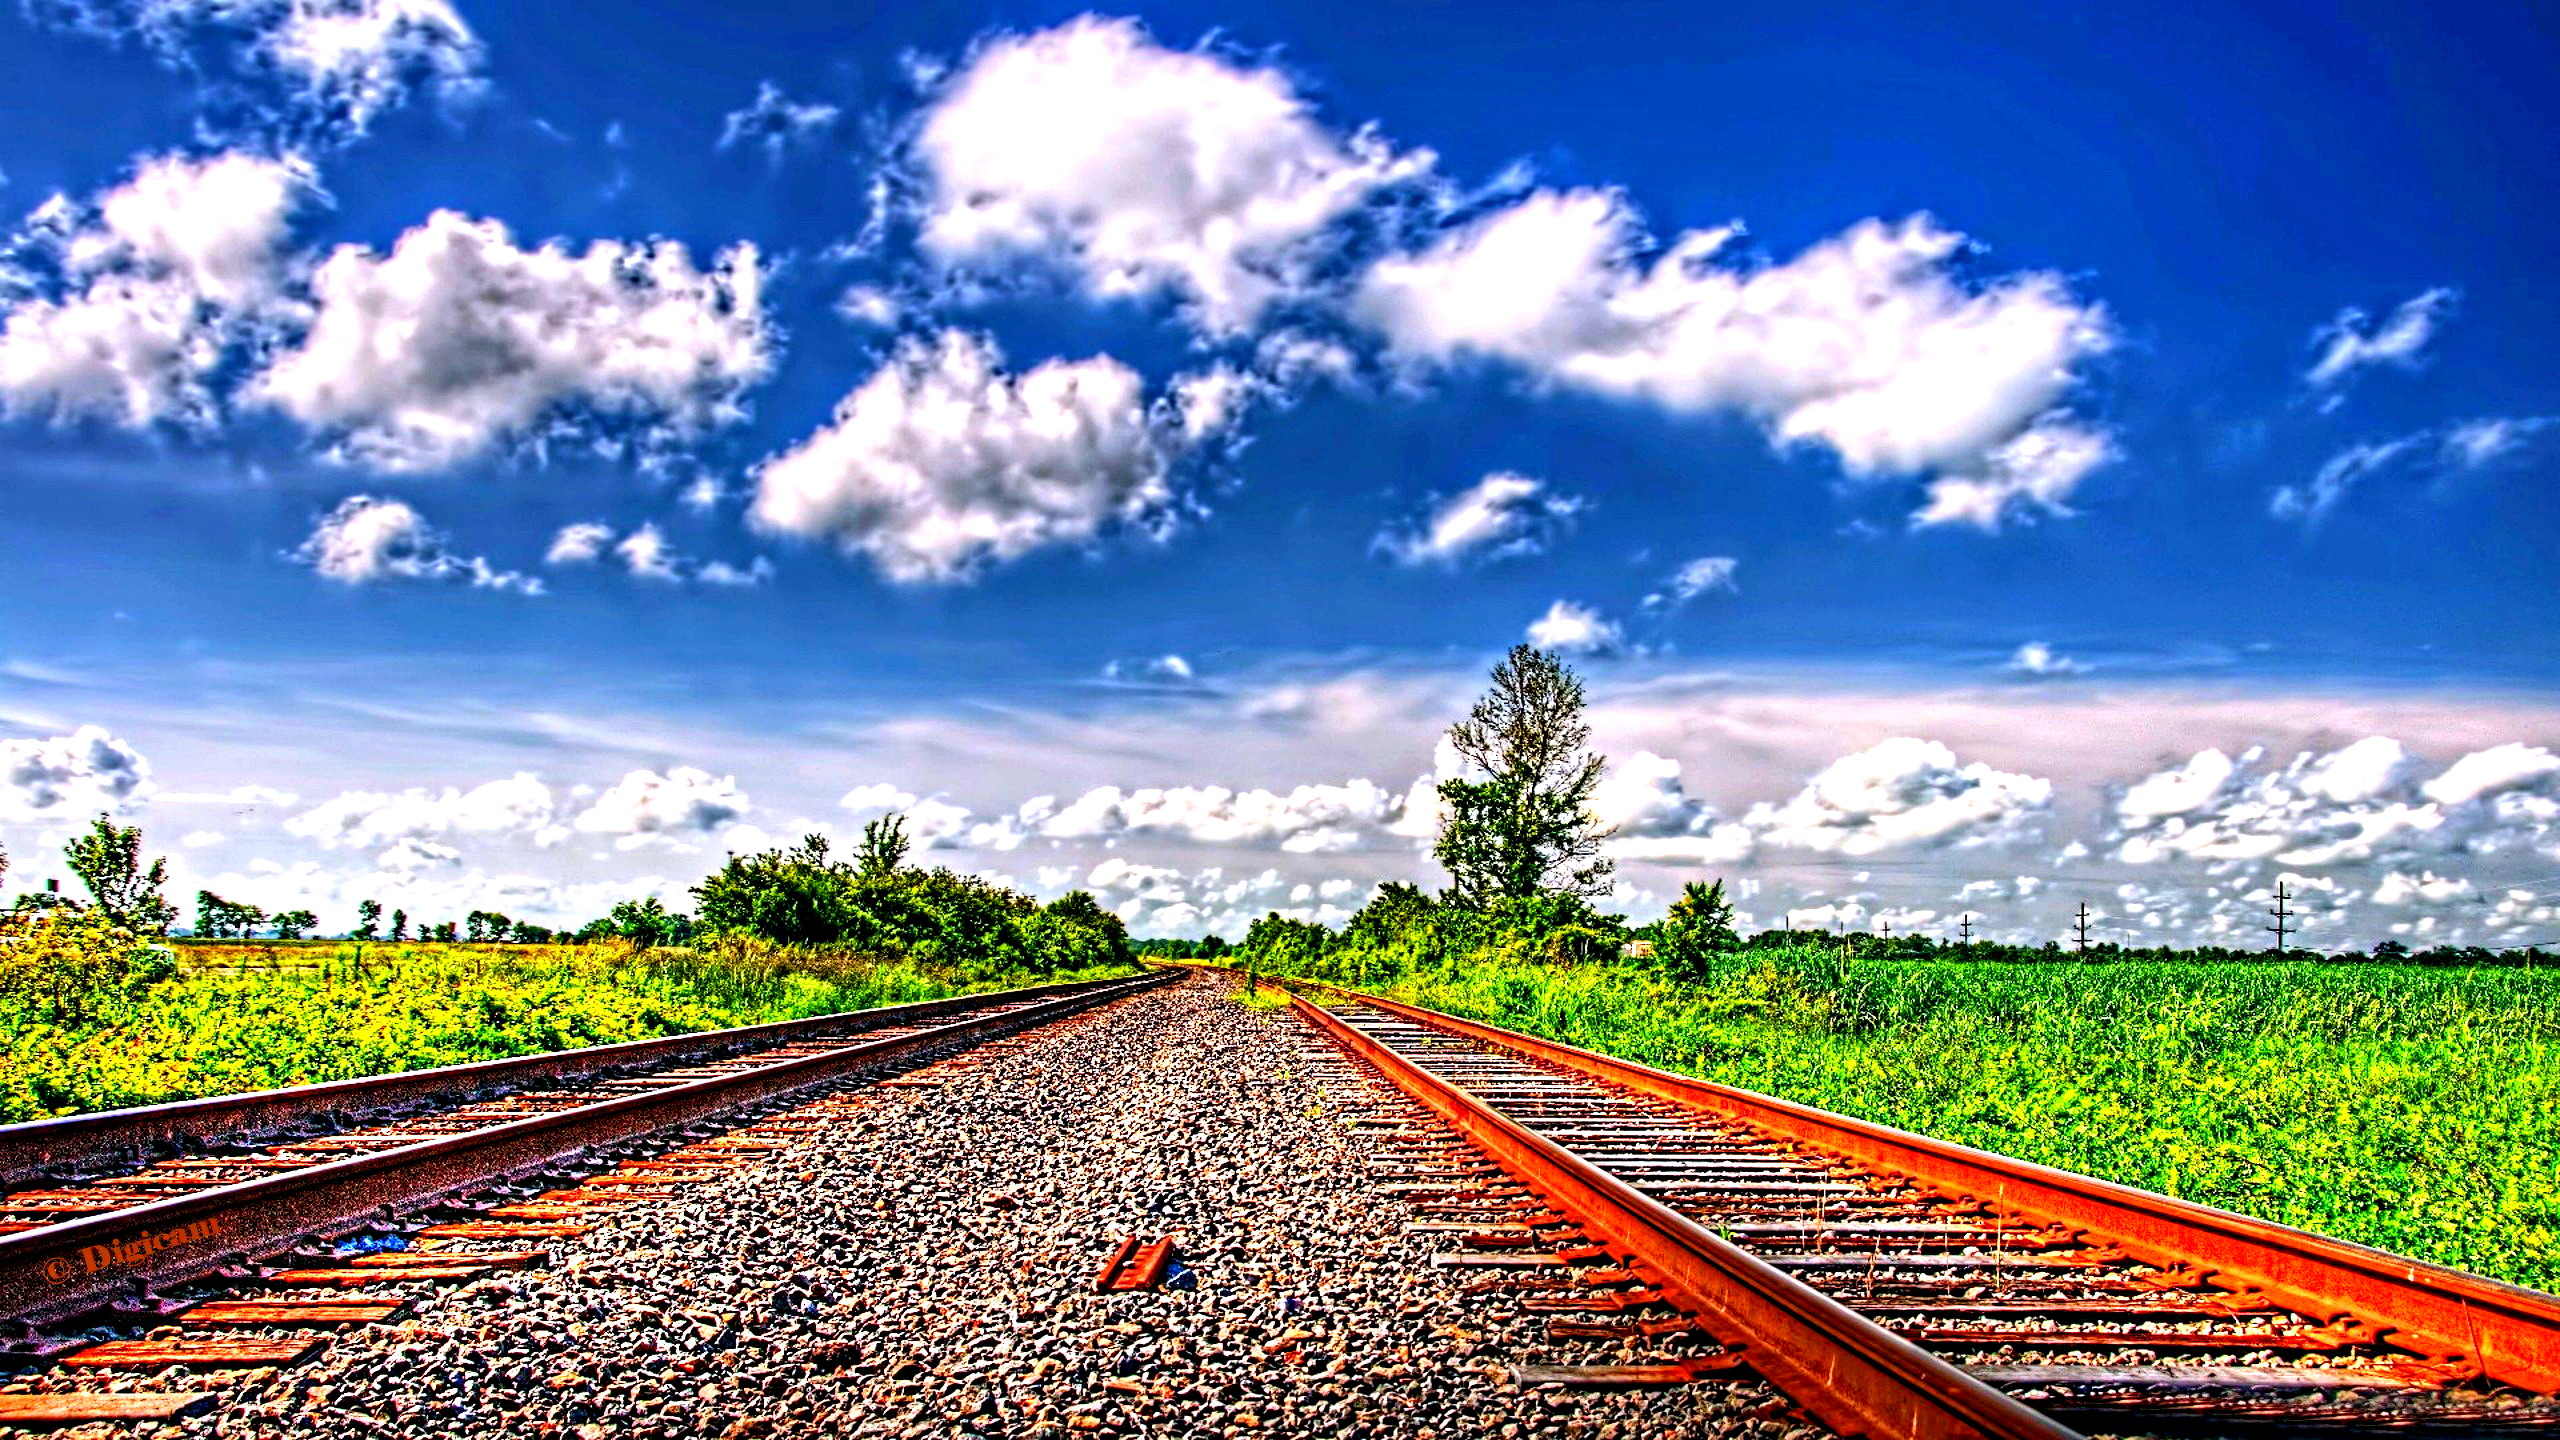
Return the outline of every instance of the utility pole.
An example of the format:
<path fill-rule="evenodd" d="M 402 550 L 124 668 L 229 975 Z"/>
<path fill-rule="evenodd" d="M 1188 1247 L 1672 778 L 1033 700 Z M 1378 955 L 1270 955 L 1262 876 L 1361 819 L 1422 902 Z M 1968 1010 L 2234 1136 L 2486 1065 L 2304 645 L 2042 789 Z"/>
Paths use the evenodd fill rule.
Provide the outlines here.
<path fill-rule="evenodd" d="M 1969 911 L 1965 912 L 1960 919 L 1959 936 L 1960 944 L 1971 944 L 1972 929 Z"/>
<path fill-rule="evenodd" d="M 2287 882 L 2280 881 L 2274 892 L 2276 902 L 2269 911 L 2275 920 L 2274 924 L 2263 928 L 2273 932 L 2276 938 L 2275 949 L 2279 955 L 2285 951 L 2285 938 L 2288 933 L 2299 930 L 2287 923 L 2297 912 L 2290 911 L 2287 906 L 2290 896 Z"/>
<path fill-rule="evenodd" d="M 1890 936 L 1890 921 L 1879 917 L 1880 937 L 1889 940 Z"/>
<path fill-rule="evenodd" d="M 2079 904 L 2075 920 L 2075 946 L 2083 951 L 2087 948 L 2088 939 L 2089 909 L 2085 901 Z"/>

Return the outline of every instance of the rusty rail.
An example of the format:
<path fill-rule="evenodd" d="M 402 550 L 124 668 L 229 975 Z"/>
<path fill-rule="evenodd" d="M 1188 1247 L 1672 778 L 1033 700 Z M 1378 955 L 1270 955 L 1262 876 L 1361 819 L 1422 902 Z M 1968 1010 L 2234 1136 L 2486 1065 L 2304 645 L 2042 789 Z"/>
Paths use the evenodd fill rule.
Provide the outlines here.
<path fill-rule="evenodd" d="M 38 1324 L 84 1313 L 158 1285 L 171 1284 L 352 1227 L 377 1214 L 421 1205 L 541 1168 L 578 1152 L 633 1138 L 819 1084 L 859 1070 L 1045 1023 L 1170 982 L 1177 976 L 1160 974 L 1078 988 L 1065 996 L 777 1063 L 274 1175 L 0 1237 L 0 1318 Z M 1001 994 L 975 997 L 971 1009 L 1006 1001 Z"/>
<path fill-rule="evenodd" d="M 2190 1266 L 2228 1287 L 2256 1289 L 2283 1306 L 2326 1321 L 2352 1315 L 2379 1325 L 2392 1344 L 2433 1357 L 2469 1360 L 2490 1380 L 2538 1392 L 2560 1391 L 2560 1297 L 2271 1222 L 1876 1124 L 1324 983 L 1293 978 L 1286 983 L 1353 1001 L 1419 1024 L 1519 1052 L 1691 1110 L 1741 1121 L 1961 1198 L 1979 1199 L 2110 1240 L 2129 1256 L 2159 1266 Z"/>
<path fill-rule="evenodd" d="M 1884 1440 L 1952 1440 L 1956 1437 L 2017 1437 L 2021 1440 L 2068 1440 L 2076 1434 L 1738 1248 L 1553 1142 L 1529 1130 L 1299 996 L 1294 1011 L 1373 1066 L 1609 1247 L 1624 1254 L 1675 1304 L 1698 1315 L 1718 1341 L 1740 1349 L 1745 1363 L 1838 1433 Z"/>
<path fill-rule="evenodd" d="M 36 1182 L 65 1166 L 101 1169 L 139 1165 L 175 1153 L 214 1146 L 235 1148 L 258 1137 L 332 1125 L 350 1127 L 363 1117 L 419 1106 L 466 1101 L 486 1095 L 670 1062 L 706 1059 L 823 1035 L 850 1034 L 944 1017 L 994 1005 L 1071 994 L 1119 982 L 1106 981 L 1024 988 L 405 1072 L 0 1125 L 0 1192 Z"/>

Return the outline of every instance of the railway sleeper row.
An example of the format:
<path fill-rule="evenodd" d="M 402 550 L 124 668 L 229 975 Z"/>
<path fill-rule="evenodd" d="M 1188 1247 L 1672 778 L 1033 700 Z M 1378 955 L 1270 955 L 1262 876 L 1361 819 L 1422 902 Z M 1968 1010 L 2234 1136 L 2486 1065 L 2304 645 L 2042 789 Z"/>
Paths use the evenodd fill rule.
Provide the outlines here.
<path fill-rule="evenodd" d="M 2354 1315 L 2307 1315 L 2194 1267 L 2145 1265 L 2100 1238 L 1860 1164 L 1738 1120 L 1719 1119 L 1548 1062 L 1355 1003 L 1328 1012 L 1350 1030 L 1887 1331 L 1953 1363 L 1966 1375 L 2057 1419 L 2123 1433 L 2303 1428 L 2314 1433 L 2504 1433 L 2560 1429 L 2560 1403 L 2485 1382 L 2468 1357 L 2401 1348 L 2394 1333 Z M 1415 1207 L 1417 1232 L 1449 1237 L 1438 1264 L 1486 1272 L 1483 1286 L 1521 1291 L 1529 1308 L 1552 1313 L 1555 1337 L 1661 1345 L 1687 1336 L 1712 1343 L 1708 1322 L 1677 1307 L 1607 1236 L 1584 1229 L 1536 1189 L 1445 1129 L 1401 1136 L 1373 1174 Z M 1530 1367 L 1523 1382 L 1589 1385 L 1693 1383 L 1752 1360 L 1747 1341 L 1738 1348 L 1597 1367 Z"/>
<path fill-rule="evenodd" d="M 903 1058 L 874 1073 L 839 1079 L 817 1097 L 758 1103 L 721 1122 L 696 1124 L 670 1140 L 654 1138 L 610 1147 L 583 1164 L 504 1184 L 362 1228 L 330 1244 L 305 1247 L 50 1326 L 0 1348 L 0 1362 L 39 1388 L 0 1392 L 0 1426 L 37 1430 L 87 1424 L 167 1422 L 205 1413 L 221 1403 L 229 1376 L 307 1363 L 346 1330 L 402 1322 L 429 1288 L 498 1281 L 512 1271 L 550 1266 L 560 1248 L 610 1222 L 641 1215 L 690 1186 L 718 1183 L 775 1161 L 869 1106 L 876 1090 L 929 1086 L 1028 1044 L 1037 1031 L 1009 1032 L 968 1046 Z"/>

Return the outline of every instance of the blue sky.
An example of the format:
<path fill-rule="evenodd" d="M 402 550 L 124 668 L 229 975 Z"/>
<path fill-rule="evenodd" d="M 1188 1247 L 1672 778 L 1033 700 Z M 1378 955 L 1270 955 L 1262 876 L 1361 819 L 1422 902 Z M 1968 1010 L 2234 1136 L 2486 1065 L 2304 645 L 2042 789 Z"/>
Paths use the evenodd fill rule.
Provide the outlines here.
<path fill-rule="evenodd" d="M 2 26 L 0 452 L 9 598 L 0 616 L 0 837 L 32 884 L 71 822 L 111 804 L 176 848 L 183 884 L 340 917 L 366 895 L 570 919 L 630 892 L 679 893 L 726 849 L 905 808 L 941 859 L 1051 892 L 1086 883 L 1146 931 L 1233 930 L 1266 908 L 1338 913 L 1383 878 L 1423 877 L 1434 740 L 1503 647 L 1526 636 L 1572 651 L 1592 682 L 1630 914 L 1711 873 L 1743 881 L 1757 919 L 2043 933 L 2084 899 L 2123 937 L 2252 936 L 2267 885 L 2311 889 L 2316 939 L 2560 937 L 2560 722 L 2549 633 L 2560 400 L 2549 374 L 2552 18 L 2527 7 L 2058 11 L 2051 7 L 1600 7 L 1559 32 L 1550 11 L 1488 6 L 813 9 L 645 4 L 615 14 L 427 0 L 30 0 Z"/>

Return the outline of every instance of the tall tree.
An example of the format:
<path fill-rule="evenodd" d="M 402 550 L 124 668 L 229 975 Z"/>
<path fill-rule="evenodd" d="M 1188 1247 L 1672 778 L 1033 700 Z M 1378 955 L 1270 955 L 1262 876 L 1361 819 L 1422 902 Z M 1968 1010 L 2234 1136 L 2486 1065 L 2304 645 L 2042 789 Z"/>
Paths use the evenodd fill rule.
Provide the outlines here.
<path fill-rule="evenodd" d="M 1613 866 L 1600 852 L 1605 833 L 1590 814 L 1590 800 L 1600 781 L 1605 759 L 1589 750 L 1590 729 L 1584 718 L 1585 692 L 1579 677 L 1552 654 L 1521 644 L 1491 671 L 1491 687 L 1449 732 L 1450 743 L 1469 767 L 1469 775 L 1439 783 L 1444 822 L 1433 854 L 1451 874 L 1450 900 L 1467 909 L 1546 894 L 1593 897 L 1609 891 Z"/>
<path fill-rule="evenodd" d="M 904 832 L 904 815 L 892 814 L 866 822 L 856 854 L 859 875 L 868 878 L 884 876 L 896 871 L 909 853 L 911 842 Z"/>
<path fill-rule="evenodd" d="M 381 903 L 377 900 L 369 899 L 360 902 L 358 914 L 360 923 L 351 934 L 351 938 L 361 941 L 373 941 L 378 937 L 382 911 Z"/>
<path fill-rule="evenodd" d="M 66 863 L 89 890 L 97 909 L 115 924 L 142 936 L 164 935 L 179 912 L 160 893 L 167 876 L 166 858 L 155 859 L 146 867 L 141 860 L 141 836 L 138 826 L 118 827 L 102 812 L 88 834 L 73 837 L 66 846 Z"/>

